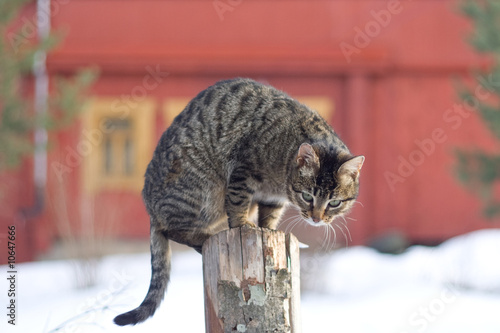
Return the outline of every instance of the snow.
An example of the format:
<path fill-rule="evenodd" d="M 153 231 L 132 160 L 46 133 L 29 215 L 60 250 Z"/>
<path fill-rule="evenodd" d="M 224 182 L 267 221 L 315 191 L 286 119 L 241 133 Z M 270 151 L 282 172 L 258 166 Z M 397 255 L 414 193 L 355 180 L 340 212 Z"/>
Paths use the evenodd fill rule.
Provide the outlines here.
<path fill-rule="evenodd" d="M 366 247 L 358 247 L 337 251 L 326 263 L 326 269 L 318 278 L 319 282 L 311 289 L 317 293 L 306 293 L 303 297 L 302 307 L 305 332 L 326 331 L 335 332 L 338 327 L 340 332 L 456 332 L 500 332 L 500 230 L 483 230 L 454 238 L 435 248 L 416 246 L 412 247 L 402 255 L 384 255 Z M 330 318 L 331 329 L 326 327 L 324 318 Z M 314 322 L 322 323 L 314 327 Z"/>
<path fill-rule="evenodd" d="M 302 293 L 302 320 L 304 333 L 321 332 L 411 333 L 416 332 L 456 333 L 467 332 L 500 333 L 500 228 L 474 232 L 454 238 L 435 248 L 415 246 L 400 255 L 384 255 L 365 247 L 354 247 L 336 251 L 332 256 L 321 255 L 303 258 L 302 278 L 308 280 L 307 287 Z M 197 332 L 204 332 L 203 286 L 201 256 L 193 251 L 174 254 L 171 281 L 164 301 L 154 317 L 134 327 L 117 327 L 112 322 L 113 317 L 138 305 L 146 294 L 150 277 L 149 254 L 109 256 L 99 263 L 99 283 L 92 288 L 78 289 L 74 288 L 75 270 L 73 261 L 52 261 L 18 264 L 17 322 L 15 327 L 8 324 L 5 315 L 0 324 L 0 332 Z M 7 281 L 3 278 L 0 283 L 0 290 L 7 291 Z M 2 304 L 8 304 L 7 293 L 2 291 Z M 314 273 L 306 268 L 315 265 Z M 1 271 L 6 272 L 8 267 L 2 266 Z"/>

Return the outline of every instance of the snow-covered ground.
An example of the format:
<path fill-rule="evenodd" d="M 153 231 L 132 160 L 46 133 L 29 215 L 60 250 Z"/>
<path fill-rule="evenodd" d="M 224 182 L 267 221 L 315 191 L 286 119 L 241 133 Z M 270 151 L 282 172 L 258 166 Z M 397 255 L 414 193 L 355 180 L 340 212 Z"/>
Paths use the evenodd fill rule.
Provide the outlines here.
<path fill-rule="evenodd" d="M 460 332 L 500 333 L 500 229 L 479 231 L 452 239 L 435 248 L 413 247 L 401 255 L 383 255 L 364 247 L 354 247 L 337 251 L 331 256 L 315 256 L 304 258 L 303 266 L 316 268 L 302 273 L 303 278 L 308 279 L 308 289 L 302 292 L 302 317 L 304 333 L 323 332 L 409 333 L 418 332 Z M 74 289 L 74 262 L 67 261 L 18 264 L 17 305 L 16 327 L 7 324 L 6 309 L 8 288 L 6 278 L 0 278 L 1 303 L 5 313 L 0 324 L 0 332 L 160 332 L 199 333 L 204 331 L 203 285 L 201 267 L 201 256 L 193 251 L 188 253 L 175 253 L 171 281 L 165 300 L 153 318 L 134 327 L 117 327 L 111 322 L 114 316 L 138 305 L 147 291 L 150 275 L 149 254 L 112 256 L 104 258 L 99 265 L 100 282 L 95 287 L 83 290 Z M 7 266 L 1 266 L 0 271 L 7 276 Z"/>

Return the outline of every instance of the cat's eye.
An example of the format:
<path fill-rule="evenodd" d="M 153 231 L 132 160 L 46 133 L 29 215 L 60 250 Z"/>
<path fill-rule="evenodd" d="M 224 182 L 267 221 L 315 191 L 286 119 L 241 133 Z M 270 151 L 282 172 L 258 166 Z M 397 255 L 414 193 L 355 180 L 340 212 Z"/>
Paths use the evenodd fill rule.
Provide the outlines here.
<path fill-rule="evenodd" d="M 341 200 L 333 200 L 329 202 L 329 206 L 334 208 L 339 207 L 342 202 Z"/>
<path fill-rule="evenodd" d="M 313 200 L 313 196 L 310 194 L 306 192 L 302 192 L 302 198 L 307 202 L 312 202 Z"/>

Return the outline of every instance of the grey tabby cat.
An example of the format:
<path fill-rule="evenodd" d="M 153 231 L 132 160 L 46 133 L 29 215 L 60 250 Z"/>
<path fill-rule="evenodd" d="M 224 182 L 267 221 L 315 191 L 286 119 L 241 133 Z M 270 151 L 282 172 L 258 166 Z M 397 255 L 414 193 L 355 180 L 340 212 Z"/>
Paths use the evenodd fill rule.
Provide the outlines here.
<path fill-rule="evenodd" d="M 359 189 L 359 173 L 364 161 L 364 156 L 354 157 L 328 124 L 319 114 L 280 91 L 249 79 L 235 79 L 217 83 L 198 94 L 175 119 L 171 126 L 162 135 L 145 175 L 145 184 L 142 194 L 150 220 L 151 237 L 150 241 L 152 274 L 149 290 L 145 298 L 138 308 L 118 316 L 114 320 L 117 325 L 137 324 L 152 316 L 163 299 L 170 273 L 170 240 L 187 245 L 200 252 L 204 241 L 220 231 L 245 225 L 276 229 L 284 206 L 289 203 L 299 208 L 302 217 L 312 226 L 321 226 L 331 223 L 335 217 L 347 213 L 353 205 Z"/>

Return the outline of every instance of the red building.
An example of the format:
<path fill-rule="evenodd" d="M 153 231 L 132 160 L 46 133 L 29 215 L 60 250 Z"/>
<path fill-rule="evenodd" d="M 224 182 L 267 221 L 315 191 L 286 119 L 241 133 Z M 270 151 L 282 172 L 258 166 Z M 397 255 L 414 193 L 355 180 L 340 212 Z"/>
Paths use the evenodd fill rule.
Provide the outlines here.
<path fill-rule="evenodd" d="M 452 148 L 474 145 L 493 145 L 493 141 L 469 105 L 458 99 L 452 78 L 470 76 L 471 69 L 483 64 L 464 41 L 471 24 L 459 15 L 456 1 L 371 1 L 367 0 L 267 1 L 258 0 L 170 1 L 143 0 L 115 1 L 52 0 L 52 28 L 66 31 L 64 42 L 47 60 L 50 76 L 69 74 L 84 66 L 98 66 L 101 74 L 92 91 L 93 97 L 81 119 L 68 130 L 50 135 L 55 145 L 49 152 L 45 204 L 40 215 L 27 219 L 19 219 L 19 209 L 33 205 L 32 161 L 28 159 L 21 168 L 5 177 L 11 189 L 8 200 L 2 201 L 2 224 L 18 223 L 18 240 L 26 245 L 21 258 L 33 258 L 65 233 L 147 239 L 149 231 L 149 221 L 140 197 L 143 174 L 159 136 L 191 97 L 218 80 L 233 77 L 249 77 L 269 83 L 317 109 L 326 117 L 354 153 L 367 156 L 362 172 L 361 203 L 350 216 L 357 220 L 349 222 L 353 244 L 363 244 L 376 235 L 393 228 L 405 232 L 412 242 L 430 243 L 477 229 L 496 225 L 481 218 L 481 203 L 457 183 L 452 173 Z M 304 239 L 321 243 L 323 234 L 307 235 L 314 231 L 296 228 Z M 483 98 L 487 92 L 478 91 L 477 98 Z"/>

